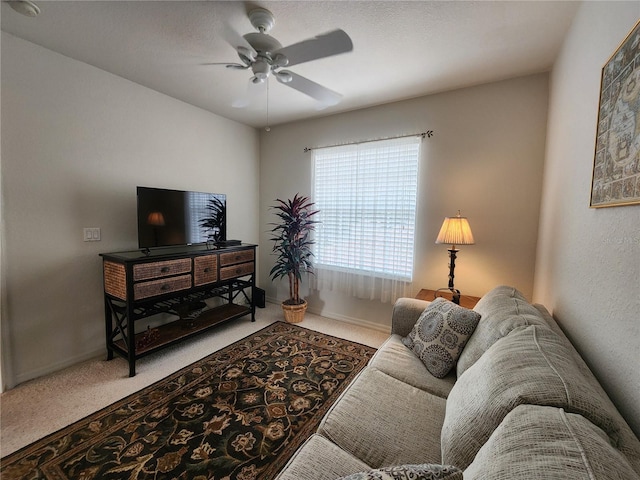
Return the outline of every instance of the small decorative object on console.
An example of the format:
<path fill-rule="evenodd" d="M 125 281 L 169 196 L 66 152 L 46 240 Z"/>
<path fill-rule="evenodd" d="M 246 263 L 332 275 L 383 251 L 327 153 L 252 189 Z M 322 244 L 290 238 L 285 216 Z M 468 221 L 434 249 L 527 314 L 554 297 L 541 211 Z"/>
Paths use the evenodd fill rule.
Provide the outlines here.
<path fill-rule="evenodd" d="M 136 341 L 136 349 L 142 349 L 147 347 L 156 341 L 159 337 L 159 333 L 157 328 L 151 329 L 149 325 L 144 333 L 140 334 Z"/>

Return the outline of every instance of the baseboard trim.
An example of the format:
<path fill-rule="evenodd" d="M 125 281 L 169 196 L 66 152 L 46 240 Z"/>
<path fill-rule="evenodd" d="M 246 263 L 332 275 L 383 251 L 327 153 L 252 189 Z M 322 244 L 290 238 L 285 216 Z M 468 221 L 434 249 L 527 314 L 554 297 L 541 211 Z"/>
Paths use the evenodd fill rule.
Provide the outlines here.
<path fill-rule="evenodd" d="M 376 323 L 353 317 L 342 315 L 337 313 L 317 310 L 318 309 L 308 308 L 308 312 L 316 315 L 350 324 L 367 328 L 389 334 L 391 333 L 391 327 L 389 326 Z M 279 305 L 282 301 L 271 297 L 266 297 L 267 302 Z"/>

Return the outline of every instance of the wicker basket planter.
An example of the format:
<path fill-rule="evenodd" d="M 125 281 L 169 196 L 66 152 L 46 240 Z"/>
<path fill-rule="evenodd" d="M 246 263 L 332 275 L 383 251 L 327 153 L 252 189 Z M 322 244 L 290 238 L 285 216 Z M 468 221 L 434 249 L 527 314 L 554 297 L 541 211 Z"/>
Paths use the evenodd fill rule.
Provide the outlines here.
<path fill-rule="evenodd" d="M 304 303 L 296 305 L 290 305 L 283 302 L 281 305 L 282 307 L 285 319 L 289 323 L 298 323 L 302 321 L 304 317 L 307 307 L 307 303 L 305 300 Z"/>

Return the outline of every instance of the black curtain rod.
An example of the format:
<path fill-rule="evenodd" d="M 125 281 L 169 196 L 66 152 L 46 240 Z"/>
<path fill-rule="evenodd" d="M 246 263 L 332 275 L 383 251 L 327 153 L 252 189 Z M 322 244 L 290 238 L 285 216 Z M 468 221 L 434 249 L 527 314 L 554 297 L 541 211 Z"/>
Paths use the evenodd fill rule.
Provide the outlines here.
<path fill-rule="evenodd" d="M 378 141 L 396 139 L 400 138 L 415 137 L 419 136 L 424 139 L 426 137 L 431 138 L 434 133 L 432 130 L 429 130 L 421 133 L 402 135 L 391 137 L 376 139 L 354 142 L 339 144 L 330 145 L 315 147 L 305 147 L 303 152 L 308 152 L 313 150 L 333 147 L 374 142 Z"/>

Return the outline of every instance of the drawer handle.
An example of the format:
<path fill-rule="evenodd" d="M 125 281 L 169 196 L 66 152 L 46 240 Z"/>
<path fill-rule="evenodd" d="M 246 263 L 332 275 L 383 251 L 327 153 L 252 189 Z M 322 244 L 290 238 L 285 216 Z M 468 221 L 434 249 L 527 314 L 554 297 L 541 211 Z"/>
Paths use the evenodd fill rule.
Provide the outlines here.
<path fill-rule="evenodd" d="M 236 274 L 240 274 L 242 270 L 239 268 L 237 268 L 235 272 Z"/>
<path fill-rule="evenodd" d="M 168 284 L 163 284 L 160 289 L 161 291 L 165 291 L 170 289 L 170 285 Z"/>
<path fill-rule="evenodd" d="M 203 271 L 204 273 L 208 273 L 212 270 L 208 267 L 207 267 L 206 268 L 205 267 Z"/>
<path fill-rule="evenodd" d="M 166 266 L 165 266 L 160 269 L 161 274 L 162 273 L 166 273 L 170 271 L 170 267 Z"/>
<path fill-rule="evenodd" d="M 236 255 L 235 260 L 240 260 L 241 258 L 241 256 L 240 255 Z"/>

